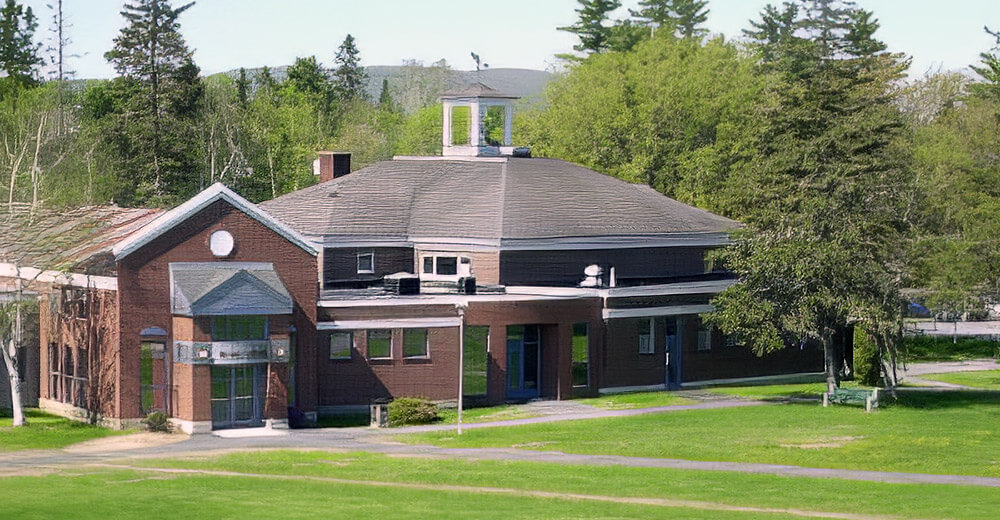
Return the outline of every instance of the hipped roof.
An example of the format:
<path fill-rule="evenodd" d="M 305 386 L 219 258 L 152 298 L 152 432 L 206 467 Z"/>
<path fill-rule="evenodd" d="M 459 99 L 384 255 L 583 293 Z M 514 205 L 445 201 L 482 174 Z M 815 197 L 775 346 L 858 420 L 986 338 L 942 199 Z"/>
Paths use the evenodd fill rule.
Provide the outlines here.
<path fill-rule="evenodd" d="M 632 184 L 562 160 L 536 158 L 444 159 L 404 158 L 378 163 L 345 176 L 261 203 L 262 208 L 314 240 L 318 237 L 383 237 L 387 238 L 444 237 L 481 239 L 499 243 L 505 240 L 560 238 L 565 237 L 660 237 L 728 232 L 740 226 L 737 222 L 671 199 L 644 185 Z"/>

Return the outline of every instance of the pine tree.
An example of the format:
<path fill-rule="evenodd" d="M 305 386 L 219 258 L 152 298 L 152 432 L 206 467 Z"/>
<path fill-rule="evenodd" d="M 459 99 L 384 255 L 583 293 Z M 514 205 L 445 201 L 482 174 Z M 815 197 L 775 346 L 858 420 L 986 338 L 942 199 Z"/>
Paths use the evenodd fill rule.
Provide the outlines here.
<path fill-rule="evenodd" d="M 238 76 L 235 83 L 237 91 L 237 100 L 241 107 L 246 108 L 249 101 L 250 82 L 245 68 L 241 67 L 238 72 Z"/>
<path fill-rule="evenodd" d="M 395 111 L 396 107 L 389 86 L 388 78 L 384 78 L 382 82 L 381 92 L 379 97 L 378 106 L 384 110 Z"/>
<path fill-rule="evenodd" d="M 42 44 L 33 42 L 34 33 L 37 28 L 37 20 L 31 8 L 22 6 L 14 0 L 7 0 L 0 12 L 0 68 L 10 77 L 25 85 L 33 83 L 38 66 L 43 62 L 38 53 Z"/>
<path fill-rule="evenodd" d="M 558 30 L 569 32 L 577 35 L 580 42 L 572 48 L 577 51 L 587 53 L 598 53 L 606 50 L 610 47 L 613 27 L 606 24 L 610 13 L 622 6 L 620 0 L 578 0 L 580 7 L 575 10 L 578 15 L 578 21 L 572 25 L 558 28 Z"/>
<path fill-rule="evenodd" d="M 180 32 L 179 15 L 193 6 L 194 1 L 174 9 L 167 0 L 138 0 L 134 3 L 126 3 L 121 12 L 127 23 L 114 41 L 114 47 L 104 55 L 121 77 L 120 86 L 127 90 L 135 89 L 137 94 L 124 114 L 120 114 L 123 124 L 138 125 L 124 132 L 125 147 L 120 147 L 121 158 L 135 183 L 132 193 L 121 194 L 128 201 L 161 203 L 188 196 L 199 187 L 194 176 L 199 155 L 189 137 L 194 133 L 189 126 L 197 109 L 197 97 L 202 88 L 198 69 Z"/>
<path fill-rule="evenodd" d="M 338 49 L 335 59 L 337 67 L 334 71 L 334 79 L 335 91 L 341 100 L 363 99 L 367 98 L 365 90 L 367 82 L 367 73 L 360 63 L 359 51 L 352 35 L 348 34 Z"/>
<path fill-rule="evenodd" d="M 981 81 L 976 83 L 971 86 L 972 92 L 981 97 L 993 99 L 995 101 L 1000 101 L 1000 53 L 1000 31 L 995 32 L 984 26 L 984 30 L 995 39 L 995 43 L 990 52 L 984 52 L 980 53 L 980 66 L 973 65 L 969 67 L 981 78 Z"/>
<path fill-rule="evenodd" d="M 645 25 L 685 38 L 699 38 L 707 34 L 709 30 L 698 27 L 707 20 L 709 11 L 706 7 L 708 0 L 640 0 L 638 10 L 630 10 L 630 14 Z"/>
<path fill-rule="evenodd" d="M 843 356 L 832 337 L 850 324 L 860 325 L 874 336 L 883 353 L 888 353 L 901 330 L 900 297 L 906 218 L 912 185 L 904 155 L 896 146 L 907 125 L 895 102 L 895 84 L 908 64 L 901 56 L 884 52 L 885 44 L 873 38 L 878 23 L 851 3 L 832 0 L 803 0 L 799 11 L 786 2 L 783 13 L 769 5 L 756 27 L 760 36 L 756 43 L 763 66 L 777 78 L 768 104 L 760 107 L 760 135 L 754 139 L 755 157 L 748 160 L 741 178 L 731 180 L 731 197 L 739 211 L 734 215 L 748 225 L 737 246 L 723 253 L 727 266 L 740 276 L 741 282 L 717 297 L 719 311 L 712 319 L 725 331 L 751 340 L 760 351 L 782 348 L 790 342 L 813 341 L 825 347 L 828 385 L 838 386 Z"/>

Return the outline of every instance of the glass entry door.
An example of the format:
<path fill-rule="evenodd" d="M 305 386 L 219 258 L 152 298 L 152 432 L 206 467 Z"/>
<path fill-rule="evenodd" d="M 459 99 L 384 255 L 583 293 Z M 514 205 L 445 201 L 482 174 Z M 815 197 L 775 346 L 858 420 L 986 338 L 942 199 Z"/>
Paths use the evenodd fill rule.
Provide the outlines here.
<path fill-rule="evenodd" d="M 170 381 L 168 352 L 164 342 L 159 341 L 155 342 L 145 341 L 140 344 L 140 408 L 144 415 L 156 411 L 170 413 L 169 401 L 170 395 Z"/>
<path fill-rule="evenodd" d="M 211 398 L 213 429 L 217 429 L 246 426 L 257 426 L 262 424 L 263 390 L 264 368 L 260 365 L 216 365 L 211 367 L 212 385 L 212 393 Z"/>
<path fill-rule="evenodd" d="M 535 325 L 519 325 L 507 327 L 507 399 L 529 399 L 539 396 L 540 382 L 540 350 L 539 327 Z"/>

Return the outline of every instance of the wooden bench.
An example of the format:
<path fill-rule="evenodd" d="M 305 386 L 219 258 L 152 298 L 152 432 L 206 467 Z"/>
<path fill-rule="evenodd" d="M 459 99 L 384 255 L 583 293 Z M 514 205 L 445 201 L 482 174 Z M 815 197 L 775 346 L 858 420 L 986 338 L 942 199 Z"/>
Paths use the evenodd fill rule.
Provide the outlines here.
<path fill-rule="evenodd" d="M 840 404 L 864 404 L 867 412 L 871 412 L 873 408 L 878 408 L 879 400 L 879 389 L 868 390 L 856 389 L 837 388 L 832 392 L 824 393 L 823 398 L 823 406 L 826 407 L 831 403 Z"/>

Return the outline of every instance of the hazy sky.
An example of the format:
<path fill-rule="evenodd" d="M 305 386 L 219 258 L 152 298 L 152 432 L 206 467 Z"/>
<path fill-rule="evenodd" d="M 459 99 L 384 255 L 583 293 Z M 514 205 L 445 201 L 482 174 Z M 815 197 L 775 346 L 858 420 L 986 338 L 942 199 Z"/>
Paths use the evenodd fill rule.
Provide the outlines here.
<path fill-rule="evenodd" d="M 555 28 L 574 22 L 576 0 L 278 0 L 200 0 L 180 17 L 182 32 L 195 54 L 195 61 L 206 74 L 242 67 L 289 65 L 298 56 L 314 55 L 329 66 L 340 43 L 349 32 L 356 38 L 364 65 L 397 65 L 410 58 L 429 64 L 444 57 L 454 69 L 474 68 L 469 51 L 476 51 L 491 67 L 551 68 L 559 63 L 552 55 L 570 51 L 576 38 Z M 893 49 L 913 57 L 911 76 L 918 76 L 928 69 L 965 69 L 978 60 L 978 53 L 989 49 L 994 41 L 981 30 L 984 25 L 1000 28 L 1000 0 L 858 0 L 858 5 L 874 11 L 883 26 L 877 35 Z M 114 73 L 103 57 L 123 24 L 120 0 L 64 0 L 72 53 L 80 55 L 69 63 L 78 78 L 107 78 Z M 709 0 L 709 30 L 736 38 L 751 18 L 755 19 L 767 0 Z M 51 0 L 21 0 L 34 8 L 41 21 L 37 36 L 48 36 Z M 623 0 L 625 7 L 634 7 L 638 0 Z"/>

